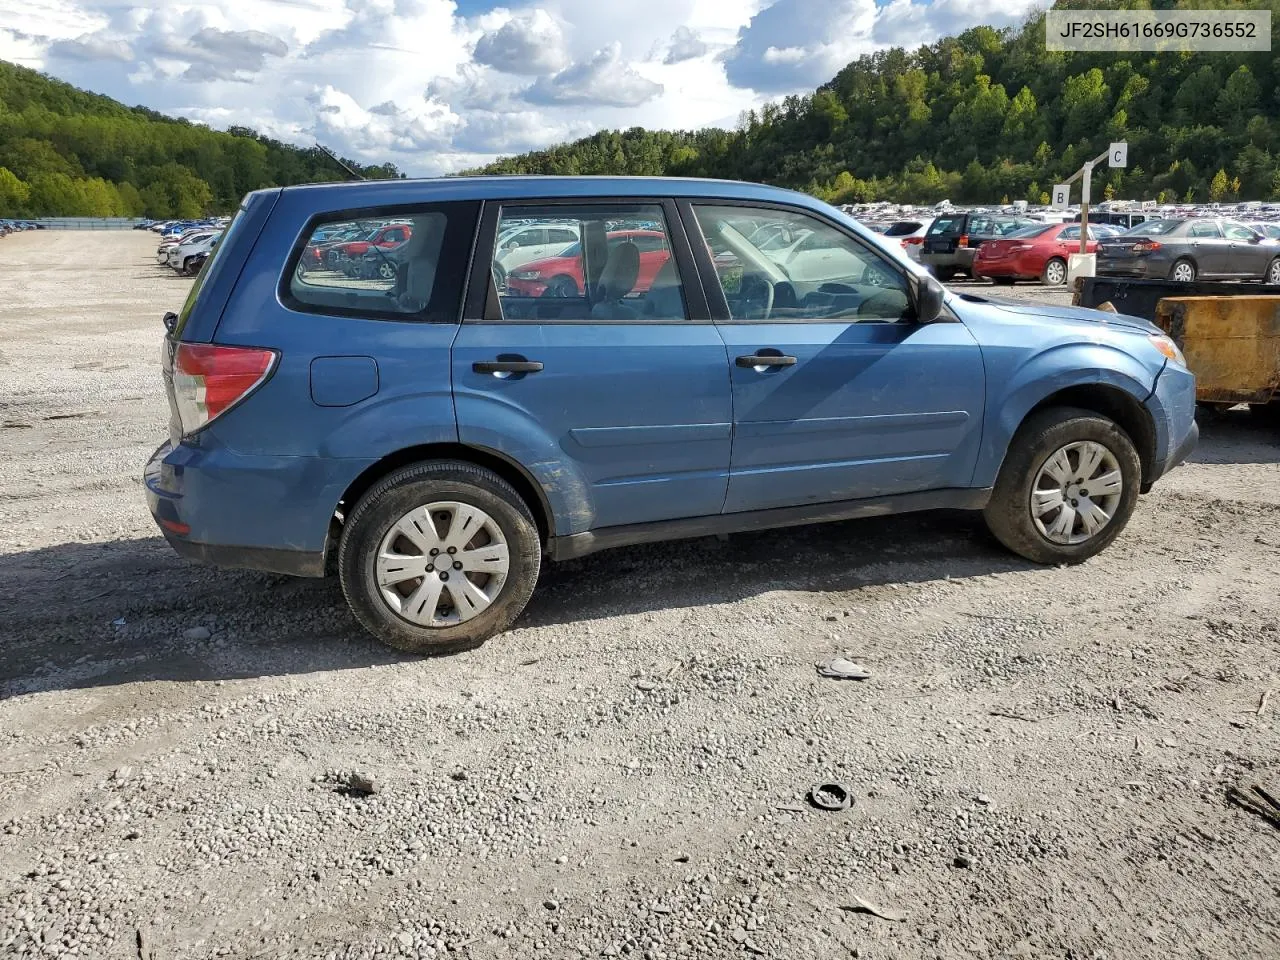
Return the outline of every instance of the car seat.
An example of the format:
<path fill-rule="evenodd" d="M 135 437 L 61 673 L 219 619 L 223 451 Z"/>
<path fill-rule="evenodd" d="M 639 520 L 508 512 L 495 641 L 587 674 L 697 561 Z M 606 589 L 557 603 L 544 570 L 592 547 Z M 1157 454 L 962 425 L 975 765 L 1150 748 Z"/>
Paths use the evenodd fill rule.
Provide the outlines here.
<path fill-rule="evenodd" d="M 605 320 L 633 319 L 638 317 L 638 312 L 632 305 L 625 302 L 624 298 L 632 292 L 639 278 L 640 264 L 640 254 L 636 245 L 628 241 L 618 244 L 610 253 L 595 291 L 591 313 L 592 318 Z"/>

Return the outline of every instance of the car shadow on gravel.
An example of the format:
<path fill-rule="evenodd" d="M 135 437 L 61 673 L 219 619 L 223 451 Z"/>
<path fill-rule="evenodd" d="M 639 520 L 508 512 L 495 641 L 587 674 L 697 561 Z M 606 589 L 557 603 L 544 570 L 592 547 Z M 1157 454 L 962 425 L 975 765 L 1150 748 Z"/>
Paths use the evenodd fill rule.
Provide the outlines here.
<path fill-rule="evenodd" d="M 1273 413 L 1255 413 L 1242 406 L 1223 412 L 1198 417 L 1201 432 L 1199 445 L 1189 459 L 1191 463 L 1214 464 L 1280 464 L 1280 411 Z"/>
<path fill-rule="evenodd" d="M 103 686 L 151 680 L 206 681 L 362 668 L 403 659 L 366 636 L 349 612 L 336 580 L 309 580 L 204 566 L 180 560 L 160 537 L 99 543 L 69 543 L 0 557 L 0 620 L 6 628 L 0 665 L 0 699 L 36 692 Z M 940 512 L 861 520 L 618 549 L 559 564 L 547 564 L 522 626 L 555 626 L 613 616 L 732 602 L 776 590 L 834 593 L 870 586 L 962 578 L 1033 567 L 999 548 L 975 514 Z"/>

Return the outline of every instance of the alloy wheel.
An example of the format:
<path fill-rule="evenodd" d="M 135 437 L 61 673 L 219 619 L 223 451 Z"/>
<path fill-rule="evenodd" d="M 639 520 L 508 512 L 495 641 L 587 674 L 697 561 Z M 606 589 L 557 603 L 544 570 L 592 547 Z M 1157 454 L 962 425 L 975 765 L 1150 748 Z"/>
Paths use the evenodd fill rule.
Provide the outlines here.
<path fill-rule="evenodd" d="M 1049 263 L 1046 267 L 1045 272 L 1046 279 L 1049 285 L 1059 285 L 1065 282 L 1066 278 L 1066 268 L 1064 264 L 1059 261 L 1055 260 Z"/>
<path fill-rule="evenodd" d="M 1111 521 L 1120 503 L 1123 487 L 1123 478 L 1117 458 L 1106 446 L 1095 441 L 1080 441 L 1064 445 L 1047 458 L 1038 472 L 1031 489 L 1029 507 L 1033 521 L 1040 534 L 1053 543 L 1067 546 L 1084 543 L 1100 533 Z"/>
<path fill-rule="evenodd" d="M 379 546 L 375 560 L 375 576 L 380 596 L 393 612 L 416 626 L 442 628 L 466 622 L 489 608 L 498 597 L 510 571 L 509 546 L 497 522 L 488 513 L 471 504 L 449 501 L 429 503 L 409 511 L 388 529 Z"/>
<path fill-rule="evenodd" d="M 1195 272 L 1194 268 L 1190 263 L 1184 262 L 1180 262 L 1174 266 L 1172 279 L 1179 282 L 1192 282 L 1195 278 Z"/>

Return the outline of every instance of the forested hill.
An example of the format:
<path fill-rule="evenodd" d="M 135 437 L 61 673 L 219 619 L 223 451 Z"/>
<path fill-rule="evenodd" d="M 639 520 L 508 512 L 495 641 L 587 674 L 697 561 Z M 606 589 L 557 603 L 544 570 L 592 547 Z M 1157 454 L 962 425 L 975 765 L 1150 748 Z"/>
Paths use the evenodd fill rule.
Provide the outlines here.
<path fill-rule="evenodd" d="M 832 201 L 979 202 L 1020 199 L 1048 203 L 1048 190 L 1115 141 L 1128 140 L 1130 169 L 1095 173 L 1095 199 L 1108 187 L 1117 197 L 1195 201 L 1280 198 L 1280 57 L 1280 43 L 1273 42 L 1273 53 L 1136 54 L 1045 52 L 1043 15 L 1034 16 L 1020 29 L 1001 31 L 980 27 L 910 52 L 897 48 L 858 59 L 811 95 L 791 97 L 744 116 L 739 129 L 690 132 L 609 131 L 563 146 L 497 161 L 483 172 L 711 176 L 767 182 L 805 190 Z M 1280 25 L 1280 2 L 1268 0 L 1272 11 L 1273 30 Z"/>
<path fill-rule="evenodd" d="M 250 190 L 267 186 L 346 178 L 334 161 L 316 149 L 301 149 L 266 138 L 242 127 L 220 132 L 139 107 L 127 107 L 107 97 L 89 93 L 26 68 L 0 61 L 0 217 L 103 216 L 195 217 L 207 213 L 228 211 Z M 393 165 L 357 168 L 368 178 L 400 175 Z"/>

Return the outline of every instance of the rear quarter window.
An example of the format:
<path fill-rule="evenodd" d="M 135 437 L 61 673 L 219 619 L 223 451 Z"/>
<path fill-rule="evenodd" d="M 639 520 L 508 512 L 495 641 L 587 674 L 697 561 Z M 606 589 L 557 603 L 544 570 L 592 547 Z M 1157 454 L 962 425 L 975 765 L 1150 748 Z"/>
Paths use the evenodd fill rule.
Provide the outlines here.
<path fill-rule="evenodd" d="M 433 322 L 458 322 L 463 284 L 474 235 L 479 206 L 476 202 L 456 202 L 386 210 L 361 210 L 337 212 L 313 219 L 292 255 L 281 282 L 281 300 L 294 311 L 375 319 L 422 320 Z M 362 232 L 356 238 L 334 243 L 322 239 L 338 224 L 355 224 Z M 383 230 L 393 220 L 396 226 Z"/>

